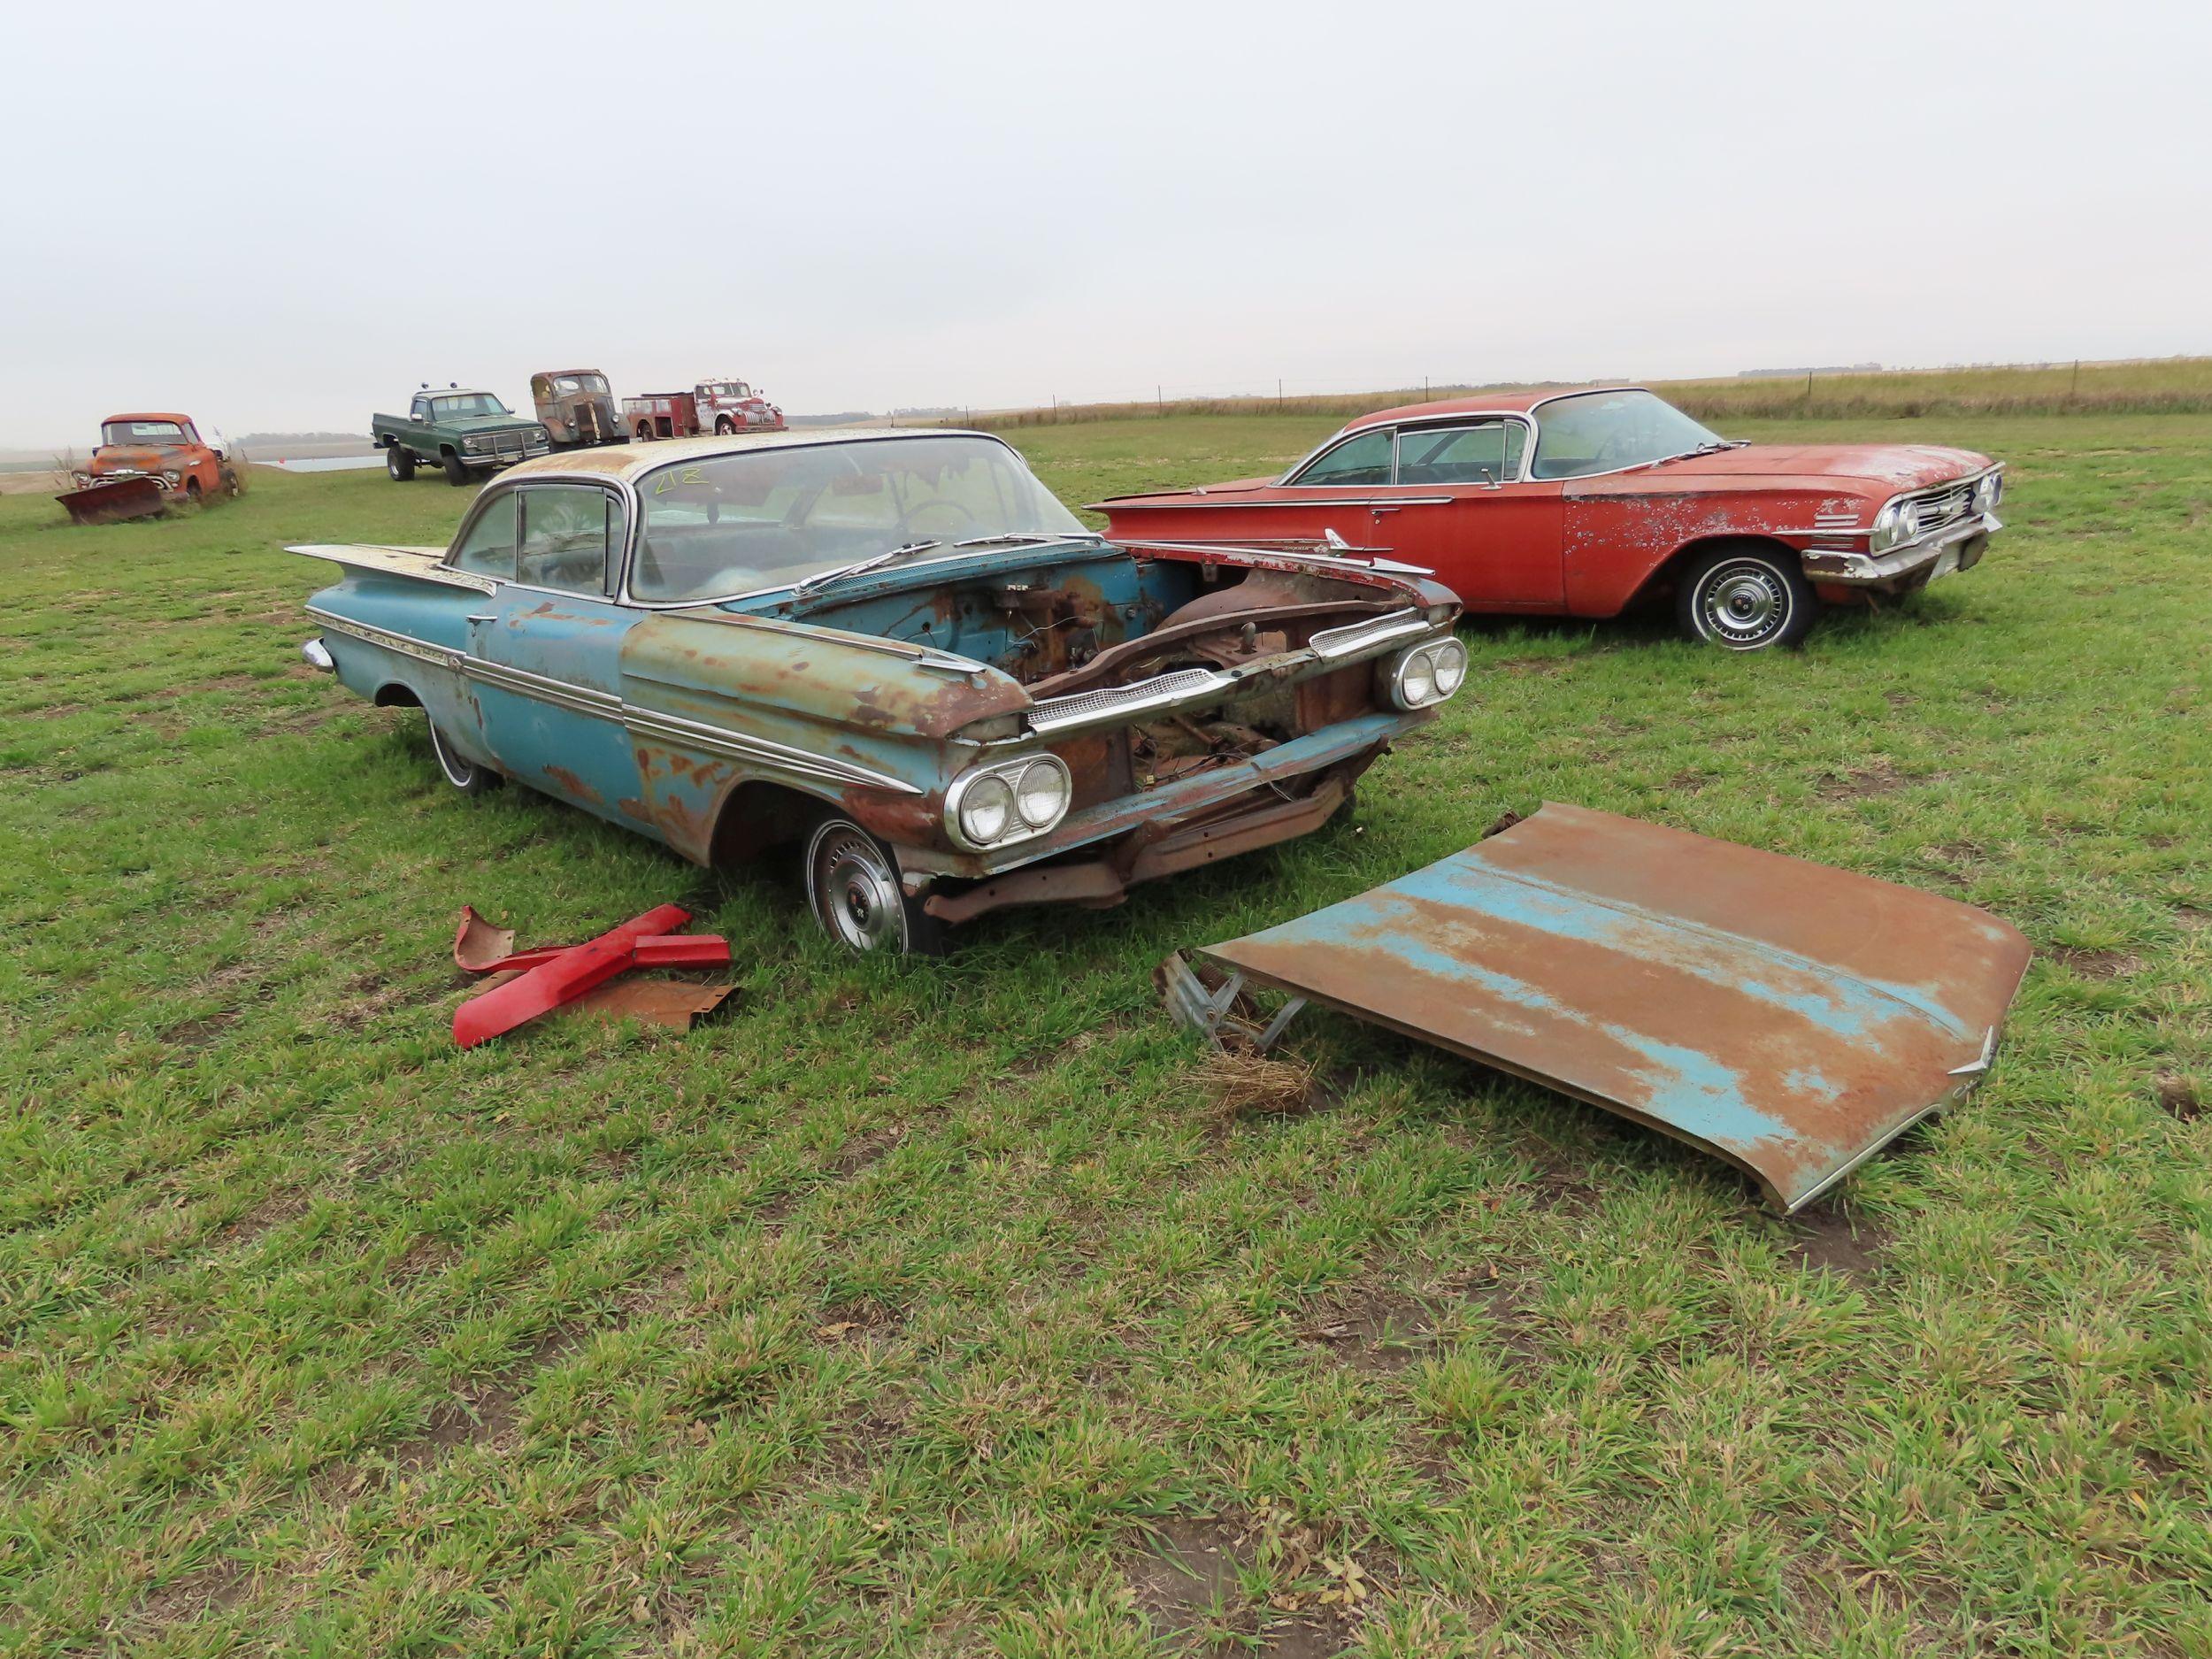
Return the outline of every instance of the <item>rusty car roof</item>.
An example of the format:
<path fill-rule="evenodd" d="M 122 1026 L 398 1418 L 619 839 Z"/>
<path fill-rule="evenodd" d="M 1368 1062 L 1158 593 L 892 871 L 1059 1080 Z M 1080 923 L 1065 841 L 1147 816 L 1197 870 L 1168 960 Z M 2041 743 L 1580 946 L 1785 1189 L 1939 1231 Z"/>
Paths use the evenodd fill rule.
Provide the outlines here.
<path fill-rule="evenodd" d="M 520 462 L 502 475 L 506 479 L 587 472 L 632 481 L 646 472 L 674 462 L 693 461 L 773 448 L 800 447 L 890 438 L 900 439 L 957 435 L 996 439 L 994 434 L 956 428 L 881 427 L 821 429 L 710 435 L 558 452 Z"/>
<path fill-rule="evenodd" d="M 172 411 L 139 411 L 115 414 L 105 417 L 100 424 L 104 425 L 134 420 L 159 420 L 196 425 L 191 417 L 186 414 Z"/>
<path fill-rule="evenodd" d="M 1541 403 L 1567 396 L 1599 392 L 1614 392 L 1648 389 L 1626 383 L 1599 383 L 1584 386 L 1571 386 L 1488 394 L 1393 407 L 1354 418 L 1341 430 L 1348 432 L 1378 425 L 1468 414 L 1525 414 Z"/>

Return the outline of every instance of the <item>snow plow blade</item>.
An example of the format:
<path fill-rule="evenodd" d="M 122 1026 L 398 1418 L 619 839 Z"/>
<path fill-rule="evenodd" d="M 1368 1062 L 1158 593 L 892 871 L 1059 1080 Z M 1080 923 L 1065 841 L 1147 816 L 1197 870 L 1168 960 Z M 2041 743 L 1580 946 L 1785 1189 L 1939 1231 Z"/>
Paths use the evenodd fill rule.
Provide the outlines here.
<path fill-rule="evenodd" d="M 89 526 L 160 515 L 167 506 L 165 493 L 155 478 L 140 475 L 94 482 L 55 496 L 74 523 Z"/>
<path fill-rule="evenodd" d="M 1816 1198 L 1914 1123 L 1961 1096 L 1986 1070 L 2032 952 L 2019 932 L 1985 912 L 1916 890 L 1781 856 L 1569 805 L 1548 804 L 1525 821 L 1425 869 L 1308 916 L 1197 953 L 1236 979 L 1206 994 L 1185 972 L 1178 1015 L 1218 1036 L 1204 1010 L 1224 1021 L 1240 984 L 1269 986 L 1555 1088 L 1669 1134 L 1738 1165 L 1786 1213 Z"/>

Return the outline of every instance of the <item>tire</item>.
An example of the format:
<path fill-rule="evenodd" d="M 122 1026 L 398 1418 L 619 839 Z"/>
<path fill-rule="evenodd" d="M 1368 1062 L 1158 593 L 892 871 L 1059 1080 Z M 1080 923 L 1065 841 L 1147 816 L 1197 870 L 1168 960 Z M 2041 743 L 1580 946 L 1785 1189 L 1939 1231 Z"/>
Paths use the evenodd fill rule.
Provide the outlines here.
<path fill-rule="evenodd" d="M 1816 601 L 1793 553 L 1747 543 L 1717 548 L 1694 559 L 1685 570 L 1678 589 L 1678 620 L 1686 637 L 1732 651 L 1751 651 L 1795 646 L 1806 637 L 1816 618 Z"/>
<path fill-rule="evenodd" d="M 403 482 L 412 480 L 416 466 L 416 458 L 412 452 L 394 442 L 386 448 L 388 474 L 394 481 Z"/>
<path fill-rule="evenodd" d="M 449 450 L 442 452 L 442 464 L 446 479 L 450 485 L 459 487 L 466 485 L 470 480 L 468 470 L 456 452 Z"/>
<path fill-rule="evenodd" d="M 716 435 L 732 435 L 735 430 L 734 425 L 729 417 L 725 416 L 717 418 L 714 429 Z"/>
<path fill-rule="evenodd" d="M 186 480 L 185 494 L 188 502 L 195 505 L 200 504 L 203 498 L 203 488 L 198 478 L 190 478 Z"/>
<path fill-rule="evenodd" d="M 243 494 L 240 475 L 234 468 L 225 467 L 220 475 L 220 485 L 224 495 L 234 499 Z"/>
<path fill-rule="evenodd" d="M 895 861 L 883 842 L 851 821 L 831 816 L 819 823 L 803 844 L 803 872 L 807 899 L 817 923 L 832 940 L 853 951 L 941 956 L 947 947 L 949 928 L 901 890 Z"/>
<path fill-rule="evenodd" d="M 462 794 L 472 795 L 483 794 L 497 787 L 503 780 L 498 772 L 462 757 L 434 722 L 429 725 L 432 747 L 440 771 L 449 783 Z"/>
<path fill-rule="evenodd" d="M 654 434 L 649 422 L 641 421 L 636 426 L 634 435 L 637 442 L 649 442 L 653 441 Z"/>

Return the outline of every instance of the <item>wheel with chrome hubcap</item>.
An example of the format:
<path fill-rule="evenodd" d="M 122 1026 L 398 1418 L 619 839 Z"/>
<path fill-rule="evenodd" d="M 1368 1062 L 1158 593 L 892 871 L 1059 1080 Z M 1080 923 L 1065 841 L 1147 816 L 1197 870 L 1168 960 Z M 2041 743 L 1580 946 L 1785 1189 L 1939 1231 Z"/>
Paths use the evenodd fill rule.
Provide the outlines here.
<path fill-rule="evenodd" d="M 895 858 L 880 841 L 851 821 L 832 817 L 820 823 L 807 841 L 805 861 L 806 897 L 818 922 L 833 940 L 855 951 L 934 955 L 944 949 L 946 926 L 902 891 Z"/>
<path fill-rule="evenodd" d="M 477 795 L 495 787 L 503 780 L 495 771 L 464 757 L 433 720 L 430 725 L 431 743 L 440 769 L 449 784 L 464 794 Z"/>
<path fill-rule="evenodd" d="M 1678 618 L 1686 636 L 1735 651 L 1749 651 L 1796 644 L 1805 637 L 1815 618 L 1815 598 L 1793 553 L 1755 546 L 1717 549 L 1694 562 L 1686 572 L 1678 596 Z"/>

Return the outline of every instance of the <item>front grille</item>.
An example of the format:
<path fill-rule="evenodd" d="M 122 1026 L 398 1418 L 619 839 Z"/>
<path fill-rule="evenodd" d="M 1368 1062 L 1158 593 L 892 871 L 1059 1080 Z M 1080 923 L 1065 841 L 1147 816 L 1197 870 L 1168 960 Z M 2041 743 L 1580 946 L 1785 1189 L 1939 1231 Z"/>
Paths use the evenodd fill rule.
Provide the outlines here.
<path fill-rule="evenodd" d="M 1031 728 L 1041 734 L 1085 723 L 1104 713 L 1116 712 L 1133 715 L 1152 706 L 1173 702 L 1221 682 L 1221 677 L 1203 669 L 1183 669 L 1163 674 L 1133 687 L 1114 687 L 1046 700 L 1038 703 L 1028 717 Z"/>
<path fill-rule="evenodd" d="M 1901 508 L 1901 531 L 1909 535 L 1920 535 L 1936 530 L 1965 516 L 1970 509 L 1974 492 L 1971 484 L 1961 484 L 1907 501 Z"/>

